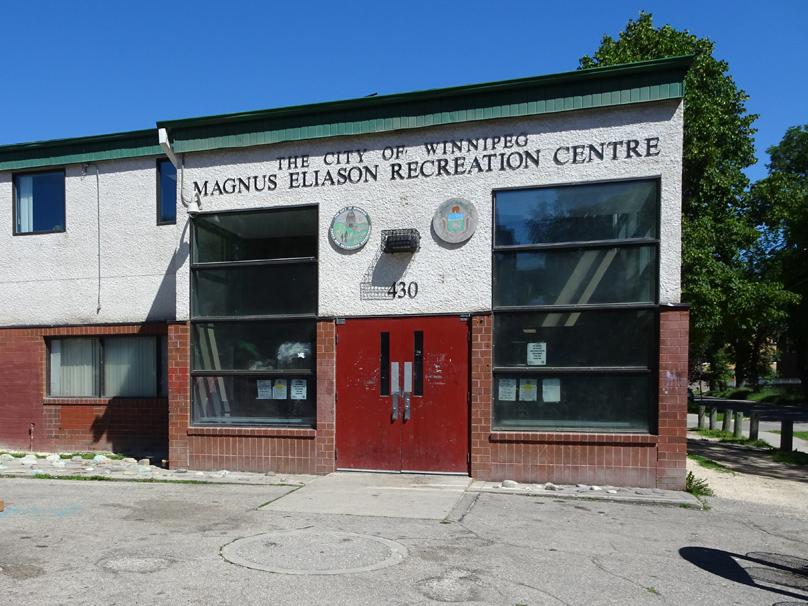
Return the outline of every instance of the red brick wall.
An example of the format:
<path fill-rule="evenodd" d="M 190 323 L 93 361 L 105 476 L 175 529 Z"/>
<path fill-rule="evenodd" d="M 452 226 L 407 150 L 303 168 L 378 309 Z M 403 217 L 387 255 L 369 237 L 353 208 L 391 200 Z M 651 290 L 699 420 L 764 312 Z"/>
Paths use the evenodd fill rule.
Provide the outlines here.
<path fill-rule="evenodd" d="M 689 310 L 681 306 L 676 307 L 663 307 L 660 312 L 659 390 L 659 436 L 657 472 L 657 487 L 669 489 L 683 489 L 685 484 L 687 444 L 686 440 L 687 414 Z"/>
<path fill-rule="evenodd" d="M 82 326 L 47 328 L 0 329 L 0 445 L 15 448 L 29 448 L 29 424 L 35 423 L 32 446 L 34 450 L 110 450 L 128 454 L 162 456 L 167 450 L 167 404 L 165 398 L 132 399 L 126 398 L 48 398 L 46 394 L 46 338 L 65 336 L 93 336 L 135 334 L 164 335 L 167 327 L 163 324 Z"/>
<path fill-rule="evenodd" d="M 611 433 L 527 432 L 491 431 L 492 380 L 492 319 L 490 315 L 472 317 L 471 367 L 471 472 L 473 477 L 485 480 L 511 479 L 522 482 L 579 483 L 679 489 L 683 488 L 686 450 L 687 331 L 688 311 L 680 307 L 661 309 L 660 318 L 659 397 L 659 435 L 616 434 Z"/>
<path fill-rule="evenodd" d="M 45 357 L 43 337 L 32 329 L 0 329 L 0 446 L 22 449 L 29 448 L 29 430 L 33 422 L 33 443 L 34 449 L 44 448 L 45 429 L 43 419 L 42 398 L 43 370 L 41 362 Z"/>
<path fill-rule="evenodd" d="M 316 429 L 249 427 L 190 427 L 190 383 L 189 332 L 187 324 L 174 324 L 169 327 L 169 428 L 170 466 L 174 468 L 188 468 L 204 470 L 216 470 L 220 469 L 261 472 L 325 474 L 334 470 L 335 397 L 335 327 L 333 320 L 317 321 L 317 418 Z"/>

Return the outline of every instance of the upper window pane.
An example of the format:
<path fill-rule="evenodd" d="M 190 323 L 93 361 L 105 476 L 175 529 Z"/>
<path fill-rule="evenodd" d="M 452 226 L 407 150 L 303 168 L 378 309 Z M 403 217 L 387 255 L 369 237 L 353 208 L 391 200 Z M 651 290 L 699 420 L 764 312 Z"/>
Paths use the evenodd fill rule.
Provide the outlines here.
<path fill-rule="evenodd" d="M 201 263 L 317 256 L 317 209 L 313 207 L 282 210 L 214 214 L 197 217 L 195 221 L 195 261 Z"/>
<path fill-rule="evenodd" d="M 14 175 L 15 201 L 15 233 L 19 234 L 61 231 L 65 230 L 65 192 L 64 175 L 62 171 L 43 173 Z"/>
<path fill-rule="evenodd" d="M 654 303 L 656 290 L 656 248 L 652 246 L 631 246 L 619 248 L 597 248 L 518 252 L 497 252 L 494 259 L 494 306 L 575 305 L 617 303 Z"/>
<path fill-rule="evenodd" d="M 655 321 L 656 315 L 652 310 L 606 310 L 600 311 L 536 313 L 501 313 L 494 316 L 494 365 L 501 367 L 545 367 L 652 366 L 654 362 Z"/>
<path fill-rule="evenodd" d="M 495 246 L 540 244 L 565 242 L 657 237 L 658 180 L 644 180 L 638 181 L 544 188 L 500 192 L 496 194 Z"/>
<path fill-rule="evenodd" d="M 314 369 L 315 335 L 315 323 L 310 320 L 298 321 L 197 323 L 193 325 L 193 370 L 301 370 Z"/>
<path fill-rule="evenodd" d="M 165 159 L 158 161 L 158 200 L 159 206 L 158 210 L 159 216 L 158 220 L 162 223 L 174 223 L 176 220 L 176 204 L 177 176 L 176 169 L 170 160 Z"/>
<path fill-rule="evenodd" d="M 317 265 L 311 262 L 305 263 L 279 264 L 195 270 L 193 275 L 194 283 L 192 300 L 193 316 L 239 316 L 317 313 Z"/>

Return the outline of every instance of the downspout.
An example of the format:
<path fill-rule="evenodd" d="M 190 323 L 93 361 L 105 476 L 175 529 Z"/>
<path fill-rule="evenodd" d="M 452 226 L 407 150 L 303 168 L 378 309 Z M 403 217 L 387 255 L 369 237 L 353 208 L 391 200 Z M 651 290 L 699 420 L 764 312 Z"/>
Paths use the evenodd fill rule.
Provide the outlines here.
<path fill-rule="evenodd" d="M 101 310 L 101 290 L 102 286 L 101 265 L 101 231 L 100 194 L 100 172 L 97 164 L 93 163 L 86 163 L 82 165 L 82 176 L 85 176 L 89 167 L 92 166 L 95 168 L 96 178 L 96 208 L 97 230 L 97 305 L 96 314 L 99 314 Z"/>

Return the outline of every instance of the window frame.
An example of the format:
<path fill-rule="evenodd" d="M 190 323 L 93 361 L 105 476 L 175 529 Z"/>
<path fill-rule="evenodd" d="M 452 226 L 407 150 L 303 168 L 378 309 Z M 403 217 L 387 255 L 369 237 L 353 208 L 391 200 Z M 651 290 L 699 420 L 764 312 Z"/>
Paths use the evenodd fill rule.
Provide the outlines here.
<path fill-rule="evenodd" d="M 176 182 L 175 185 L 175 203 L 174 218 L 170 220 L 163 219 L 161 212 L 162 210 L 162 197 L 161 174 L 161 164 L 167 162 L 173 166 L 173 164 L 169 158 L 165 157 L 158 157 L 155 164 L 156 184 L 156 222 L 157 226 L 168 225 L 176 225 L 177 221 L 176 198 Z"/>
<path fill-rule="evenodd" d="M 658 428 L 659 304 L 661 255 L 662 191 L 662 174 L 635 177 L 593 180 L 498 188 L 492 190 L 491 259 L 492 363 L 494 359 L 496 344 L 496 334 L 494 318 L 498 313 L 503 314 L 570 312 L 582 312 L 604 310 L 653 310 L 655 317 L 651 338 L 652 351 L 657 352 L 647 367 L 629 366 L 593 366 L 571 367 L 538 366 L 526 367 L 492 365 L 491 372 L 492 384 L 490 418 L 492 431 L 507 431 L 550 433 L 610 433 L 608 429 L 592 430 L 567 428 L 555 426 L 510 428 L 496 425 L 494 417 L 495 386 L 498 376 L 509 375 L 558 377 L 566 375 L 649 375 L 651 395 L 648 404 L 648 430 L 621 430 L 613 433 L 658 434 Z M 606 185 L 612 183 L 630 183 L 640 181 L 655 181 L 657 187 L 656 238 L 625 238 L 606 240 L 569 241 L 540 244 L 496 245 L 496 213 L 497 195 L 508 192 L 544 189 L 555 189 L 587 185 Z M 633 302 L 582 304 L 500 306 L 495 303 L 496 286 L 495 261 L 497 253 L 550 250 L 612 248 L 622 248 L 645 245 L 655 247 L 655 289 L 653 302 Z"/>
<path fill-rule="evenodd" d="M 48 168 L 39 168 L 30 170 L 16 171 L 12 172 L 12 236 L 31 236 L 51 234 L 65 233 L 67 228 L 66 224 L 67 216 L 66 175 L 66 169 L 63 167 L 50 167 Z M 17 176 L 29 175 L 47 174 L 50 173 L 61 173 L 62 177 L 63 209 L 63 225 L 62 229 L 21 232 L 17 231 L 18 206 L 17 195 Z"/>
<path fill-rule="evenodd" d="M 133 334 L 95 335 L 54 335 L 46 338 L 46 388 L 45 397 L 49 399 L 79 400 L 83 399 L 106 400 L 121 399 L 132 400 L 155 399 L 166 399 L 168 395 L 168 380 L 167 367 L 164 371 L 164 367 L 168 362 L 167 357 L 164 353 L 164 341 L 168 336 L 160 334 Z M 153 395 L 124 396 L 120 395 L 104 395 L 105 387 L 105 348 L 104 341 L 121 337 L 130 337 L 155 339 L 155 389 Z M 52 343 L 57 340 L 62 341 L 72 339 L 91 339 L 98 352 L 98 364 L 93 369 L 96 393 L 92 395 L 69 396 L 61 395 L 53 395 L 51 391 L 51 378 L 52 374 L 51 353 Z M 164 387 L 166 392 L 162 394 Z"/>
<path fill-rule="evenodd" d="M 307 313 L 218 316 L 203 316 L 195 315 L 193 305 L 195 274 L 197 270 L 212 269 L 228 269 L 255 266 L 294 264 L 319 264 L 320 252 L 319 226 L 320 222 L 320 206 L 316 203 L 303 203 L 305 204 L 277 205 L 265 208 L 227 209 L 197 213 L 190 221 L 189 258 L 189 322 L 191 326 L 190 338 L 193 339 L 196 332 L 194 328 L 196 324 L 221 322 L 232 323 L 249 322 L 276 323 L 299 320 L 311 320 L 315 326 L 315 341 L 313 351 L 312 369 L 214 370 L 194 370 L 192 358 L 189 370 L 189 391 L 191 402 L 190 427 L 240 427 L 263 428 L 276 427 L 296 429 L 316 429 L 317 400 L 316 396 L 317 378 L 316 323 L 319 313 L 319 271 L 317 275 L 314 311 Z M 270 215 L 273 211 L 296 210 L 309 209 L 315 211 L 317 224 L 315 256 L 278 258 L 274 259 L 256 259 L 237 261 L 220 261 L 198 262 L 196 252 L 196 218 L 214 215 L 262 211 Z M 229 423 L 225 422 L 201 421 L 194 418 L 194 382 L 197 377 L 224 377 L 227 376 L 242 376 L 269 379 L 276 378 L 304 378 L 311 381 L 311 386 L 315 408 L 315 422 L 310 425 L 284 423 L 277 421 L 266 423 L 257 422 L 258 416 L 255 421 Z M 194 343 L 190 342 L 190 350 L 193 357 Z"/>

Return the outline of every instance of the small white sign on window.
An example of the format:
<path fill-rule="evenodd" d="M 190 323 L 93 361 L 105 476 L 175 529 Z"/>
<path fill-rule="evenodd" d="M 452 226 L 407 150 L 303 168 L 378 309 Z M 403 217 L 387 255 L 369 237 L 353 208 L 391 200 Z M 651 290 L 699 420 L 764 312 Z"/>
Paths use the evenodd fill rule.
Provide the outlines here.
<path fill-rule="evenodd" d="M 307 400 L 307 379 L 292 379 L 290 387 L 290 395 L 292 400 Z"/>
<path fill-rule="evenodd" d="M 542 400 L 549 403 L 561 401 L 560 379 L 556 378 L 544 379 L 542 382 Z"/>
<path fill-rule="evenodd" d="M 519 400 L 522 401 L 533 402 L 537 401 L 537 379 L 519 379 Z"/>
<path fill-rule="evenodd" d="M 531 342 L 527 344 L 527 365 L 534 366 L 542 366 L 546 365 L 546 342 Z"/>
<path fill-rule="evenodd" d="M 261 400 L 272 399 L 272 380 L 260 380 L 260 379 L 256 381 L 257 389 L 257 399 Z"/>
<path fill-rule="evenodd" d="M 274 382 L 272 392 L 272 399 L 279 400 L 283 400 L 287 399 L 287 379 L 276 379 Z"/>
<path fill-rule="evenodd" d="M 502 378 L 498 380 L 498 401 L 516 401 L 517 391 L 517 379 Z"/>

